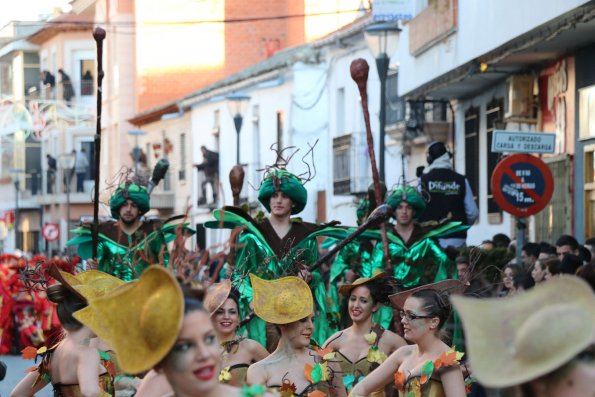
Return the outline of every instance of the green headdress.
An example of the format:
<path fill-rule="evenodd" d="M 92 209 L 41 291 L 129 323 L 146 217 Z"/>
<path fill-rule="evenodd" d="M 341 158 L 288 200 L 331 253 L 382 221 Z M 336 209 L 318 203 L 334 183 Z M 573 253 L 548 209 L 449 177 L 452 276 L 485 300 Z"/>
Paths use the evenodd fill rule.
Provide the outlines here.
<path fill-rule="evenodd" d="M 390 195 L 386 201 L 386 204 L 390 205 L 392 208 L 396 209 L 400 203 L 404 201 L 413 207 L 416 213 L 415 217 L 417 218 L 426 208 L 426 204 L 419 192 L 415 188 L 410 186 L 403 185 L 396 188 Z"/>
<path fill-rule="evenodd" d="M 273 194 L 278 191 L 281 191 L 291 199 L 294 205 L 291 214 L 297 214 L 303 210 L 307 202 L 307 192 L 299 178 L 285 169 L 276 169 L 267 173 L 259 189 L 258 199 L 261 202 L 268 212 L 270 212 L 270 199 Z"/>
<path fill-rule="evenodd" d="M 110 208 L 112 217 L 119 220 L 119 214 L 121 206 L 129 199 L 135 203 L 138 206 L 141 216 L 150 210 L 150 197 L 146 187 L 133 183 L 125 183 L 120 185 L 110 199 Z"/>
<path fill-rule="evenodd" d="M 360 225 L 364 222 L 370 211 L 370 200 L 367 198 L 363 198 L 365 199 L 360 200 L 357 207 L 356 212 L 357 220 L 357 224 Z"/>

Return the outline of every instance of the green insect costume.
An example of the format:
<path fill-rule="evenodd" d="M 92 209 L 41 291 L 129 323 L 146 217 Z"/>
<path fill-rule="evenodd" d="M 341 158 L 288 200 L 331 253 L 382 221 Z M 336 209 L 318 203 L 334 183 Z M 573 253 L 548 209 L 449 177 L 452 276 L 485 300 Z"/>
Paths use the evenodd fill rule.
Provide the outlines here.
<path fill-rule="evenodd" d="M 437 239 L 468 228 L 459 222 L 451 222 L 429 226 L 423 226 L 415 221 L 413 231 L 408 241 L 403 241 L 394 228 L 387 228 L 387 234 L 389 254 L 395 280 L 405 289 L 435 282 L 456 276 L 456 267 L 440 246 Z M 357 240 L 347 246 L 338 254 L 331 270 L 331 289 L 350 270 L 354 271 L 357 277 L 371 277 L 376 269 L 385 270 L 383 259 L 384 255 L 380 230 L 367 230 Z M 416 219 L 426 206 L 421 196 L 414 187 L 407 186 L 400 186 L 392 192 L 385 202 L 395 209 L 402 201 L 406 202 L 416 210 Z M 373 321 L 388 329 L 392 318 L 392 308 L 382 307 L 375 315 Z M 331 297 L 336 295 L 329 291 Z"/>
<path fill-rule="evenodd" d="M 111 274 L 125 281 L 130 281 L 139 277 L 142 272 L 151 264 L 160 263 L 167 267 L 169 260 L 169 255 L 166 244 L 174 239 L 178 225 L 171 221 L 167 221 L 164 225 L 160 220 L 145 220 L 133 234 L 129 235 L 123 232 L 118 221 L 110 221 L 99 224 L 98 229 L 98 243 L 97 250 L 98 270 Z M 150 208 L 150 197 L 145 187 L 132 183 L 126 183 L 119 186 L 110 200 L 110 208 L 113 219 L 119 219 L 121 206 L 129 199 L 135 203 L 139 210 L 139 215 L 144 215 Z M 77 254 L 84 259 L 92 258 L 92 234 L 91 225 L 84 225 L 72 231 L 76 236 L 67 242 L 67 246 L 73 246 L 78 245 Z"/>
<path fill-rule="evenodd" d="M 280 238 L 267 218 L 256 220 L 238 207 L 224 207 L 213 212 L 216 220 L 205 223 L 205 227 L 212 228 L 243 229 L 236 240 L 228 262 L 234 268 L 232 278 L 240 294 L 240 314 L 243 319 L 251 313 L 249 305 L 253 298 L 252 288 L 248 277 L 250 273 L 267 280 L 275 279 L 289 275 L 295 275 L 302 269 L 311 266 L 318 258 L 317 236 L 333 234 L 338 237 L 346 235 L 346 231 L 326 225 L 321 225 L 305 222 L 298 218 L 292 218 L 289 232 Z M 299 178 L 285 170 L 276 170 L 267 174 L 259 190 L 259 200 L 267 210 L 270 210 L 270 197 L 279 190 L 289 197 L 293 203 L 292 214 L 300 213 L 307 203 L 307 192 Z M 334 302 L 328 302 L 325 282 L 319 269 L 312 273 L 312 278 L 309 284 L 312 290 L 315 303 L 315 329 L 313 335 L 314 341 L 321 343 L 336 331 L 336 325 L 330 323 L 328 318 L 329 308 Z M 256 340 L 266 347 L 266 322 L 255 316 L 245 327 L 249 338 Z"/>

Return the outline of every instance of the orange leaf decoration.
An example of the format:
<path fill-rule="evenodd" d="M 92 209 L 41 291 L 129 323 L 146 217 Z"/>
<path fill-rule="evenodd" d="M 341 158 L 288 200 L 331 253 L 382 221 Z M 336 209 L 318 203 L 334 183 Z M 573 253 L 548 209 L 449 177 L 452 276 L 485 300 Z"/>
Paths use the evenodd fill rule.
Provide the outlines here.
<path fill-rule="evenodd" d="M 22 358 L 26 360 L 33 359 L 37 356 L 37 350 L 36 348 L 32 346 L 29 346 L 22 350 Z"/>
<path fill-rule="evenodd" d="M 304 374 L 307 380 L 311 383 L 313 382 L 311 376 L 311 375 L 313 368 L 311 365 L 305 363 Z"/>
<path fill-rule="evenodd" d="M 116 374 L 116 369 L 114 363 L 111 361 L 109 361 L 104 364 L 104 365 L 108 373 L 114 378 L 116 377 L 117 373 Z"/>
<path fill-rule="evenodd" d="M 324 357 L 326 354 L 333 353 L 333 349 L 330 347 L 328 347 L 324 349 L 320 348 L 317 351 L 317 355 L 320 357 Z"/>
<path fill-rule="evenodd" d="M 395 386 L 398 390 L 402 390 L 404 386 L 405 382 L 405 376 L 404 372 L 398 371 L 394 374 Z"/>
<path fill-rule="evenodd" d="M 452 350 L 453 351 L 443 352 L 439 358 L 440 361 L 441 359 L 441 366 L 449 366 L 456 365 L 458 364 L 456 351 Z"/>
<path fill-rule="evenodd" d="M 319 390 L 317 390 L 308 394 L 308 397 L 326 397 L 326 394 Z"/>
<path fill-rule="evenodd" d="M 428 379 L 428 376 L 426 375 L 422 375 L 420 378 L 420 384 L 422 384 L 422 385 L 426 383 Z"/>
<path fill-rule="evenodd" d="M 279 390 L 279 393 L 281 397 L 293 397 L 297 389 L 295 385 L 288 380 L 286 378 L 284 381 L 283 379 L 283 384 Z"/>
<path fill-rule="evenodd" d="M 34 367 L 29 368 L 24 371 L 24 372 L 28 373 L 37 371 L 38 370 L 38 366 L 34 366 Z"/>

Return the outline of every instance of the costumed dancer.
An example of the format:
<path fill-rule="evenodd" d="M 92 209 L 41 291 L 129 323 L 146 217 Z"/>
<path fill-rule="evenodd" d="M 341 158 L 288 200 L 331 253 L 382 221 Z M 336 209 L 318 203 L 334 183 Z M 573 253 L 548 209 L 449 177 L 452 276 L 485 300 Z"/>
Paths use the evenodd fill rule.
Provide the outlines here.
<path fill-rule="evenodd" d="M 19 290 L 23 288 L 23 284 L 18 271 L 20 265 L 25 262 L 20 258 L 12 254 L 1 254 L 0 257 L 0 355 L 9 354 L 13 346 L 14 326 L 15 328 L 14 308 L 15 304 L 13 296 L 17 294 Z"/>
<path fill-rule="evenodd" d="M 167 243 L 174 239 L 176 226 L 167 222 L 163 224 L 160 220 L 143 218 L 143 215 L 150 210 L 150 194 L 146 187 L 131 181 L 127 181 L 118 187 L 110 200 L 111 215 L 116 220 L 100 223 L 98 227 L 97 269 L 113 275 L 125 281 L 130 281 L 137 278 L 152 263 L 160 263 L 167 267 L 169 260 Z M 93 268 L 96 263 L 91 259 L 93 244 L 91 225 L 87 224 L 72 231 L 77 236 L 67 242 L 67 246 L 78 245 L 78 254 L 89 262 Z"/>
<path fill-rule="evenodd" d="M 388 296 L 393 292 L 391 284 L 383 272 L 378 272 L 370 278 L 359 278 L 352 283 L 340 286 L 339 293 L 348 299 L 348 312 L 353 324 L 348 328 L 335 334 L 325 343 L 324 348 L 330 348 L 336 352 L 336 358 L 341 367 L 343 382 L 348 392 L 355 385 L 386 360 L 387 357 L 399 348 L 406 345 L 405 340 L 398 335 L 385 329 L 381 326 L 373 323 L 372 318 L 373 314 L 378 311 L 382 304 L 389 303 Z M 382 390 L 372 393 L 372 397 L 384 397 L 386 393 Z"/>
<path fill-rule="evenodd" d="M 310 346 L 314 328 L 314 306 L 313 297 L 310 289 L 303 279 L 291 276 L 268 281 L 250 274 L 254 295 L 254 311 L 262 320 L 275 325 L 279 328 L 281 336 L 275 351 L 265 359 L 249 366 L 247 380 L 249 384 L 261 384 L 277 390 L 281 396 L 327 396 L 340 397 L 347 395 L 339 374 L 340 370 L 338 363 L 334 362 L 335 356 L 331 349 L 322 349 L 314 350 Z"/>
<path fill-rule="evenodd" d="M 390 296 L 392 304 L 400 309 L 405 339 L 412 344 L 400 348 L 352 389 L 350 396 L 355 397 L 359 396 L 366 397 L 393 381 L 401 397 L 412 395 L 456 397 L 466 397 L 464 377 L 459 364 L 462 354 L 445 344 L 440 338 L 440 330 L 451 313 L 448 297 L 441 288 L 449 288 L 458 283 L 464 287 L 458 280 L 449 280 L 445 282 L 424 286 Z"/>
<path fill-rule="evenodd" d="M 232 288 L 231 280 L 226 280 L 220 283 L 212 285 L 208 290 L 203 304 L 209 313 L 221 348 L 221 362 L 223 368 L 219 376 L 219 381 L 235 386 L 241 386 L 245 384 L 247 370 L 250 364 L 262 360 L 269 354 L 263 346 L 254 340 L 238 336 L 237 332 L 240 323 L 238 297 L 237 291 Z"/>
<path fill-rule="evenodd" d="M 465 332 L 469 359 L 475 377 L 479 383 L 487 387 L 502 388 L 515 387 L 514 395 L 524 397 L 542 396 L 555 397 L 579 397 L 595 395 L 595 296 L 587 283 L 577 277 L 562 275 L 537 285 L 529 291 L 508 298 L 480 299 L 465 297 L 453 297 L 452 301 L 462 321 Z"/>
<path fill-rule="evenodd" d="M 150 266 L 140 277 L 137 282 L 127 284 L 103 297 L 91 301 L 88 311 L 75 312 L 75 317 L 94 331 L 114 348 L 122 369 L 128 373 L 141 373 L 153 368 L 159 373 L 164 375 L 173 391 L 173 395 L 180 397 L 216 397 L 220 396 L 243 397 L 271 396 L 260 386 L 238 388 L 222 384 L 217 380 L 221 369 L 219 344 L 208 313 L 200 301 L 184 297 L 181 287 L 171 272 L 161 266 Z M 145 395 L 140 388 L 137 395 L 141 396 Z"/>
<path fill-rule="evenodd" d="M 11 397 L 32 397 L 50 382 L 53 386 L 55 397 L 80 397 L 84 396 L 105 397 L 114 395 L 114 379 L 116 375 L 116 367 L 109 354 L 91 345 L 91 340 L 96 337 L 92 330 L 82 324 L 73 317 L 73 312 L 86 308 L 89 301 L 102 295 L 123 284 L 121 280 L 102 272 L 94 270 L 85 271 L 74 276 L 68 273 L 60 272 L 54 267 L 50 273 L 61 282 L 49 287 L 46 292 L 49 299 L 57 305 L 57 313 L 65 332 L 64 338 L 55 346 L 38 349 L 31 347 L 23 351 L 23 358 L 29 359 L 41 356 L 41 363 L 33 371 L 23 378 L 11 393 Z"/>
<path fill-rule="evenodd" d="M 328 319 L 329 307 L 336 303 L 327 301 L 326 288 L 321 271 L 307 272 L 308 266 L 314 263 L 318 257 L 318 249 L 317 236 L 335 233 L 346 235 L 345 231 L 325 225 L 315 225 L 290 216 L 300 213 L 307 204 L 307 192 L 300 179 L 285 169 L 275 168 L 267 173 L 259 189 L 259 200 L 269 213 L 269 217 L 255 219 L 237 207 L 224 207 L 213 212 L 217 220 L 205 223 L 206 228 L 244 228 L 234 243 L 236 249 L 230 256 L 234 269 L 232 277 L 238 284 L 240 312 L 243 319 L 251 314 L 252 289 L 247 275 L 251 273 L 266 279 L 273 279 L 288 275 L 296 275 L 301 273 L 303 277 L 311 277 L 309 283 L 314 292 L 317 322 L 313 337 L 317 343 L 321 343 L 334 332 Z M 266 329 L 265 324 L 260 318 L 252 318 L 246 327 L 250 338 L 255 340 L 267 347 Z"/>

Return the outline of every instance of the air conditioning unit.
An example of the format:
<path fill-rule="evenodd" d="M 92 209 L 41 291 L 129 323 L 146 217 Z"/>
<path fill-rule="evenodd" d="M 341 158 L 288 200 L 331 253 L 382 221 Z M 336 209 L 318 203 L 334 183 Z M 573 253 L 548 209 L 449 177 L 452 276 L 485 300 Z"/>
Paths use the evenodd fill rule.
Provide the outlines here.
<path fill-rule="evenodd" d="M 533 123 L 537 122 L 534 112 L 534 103 L 533 99 L 534 87 L 534 77 L 531 75 L 516 75 L 509 77 L 506 83 L 506 95 L 505 112 L 504 116 L 507 121 Z"/>

